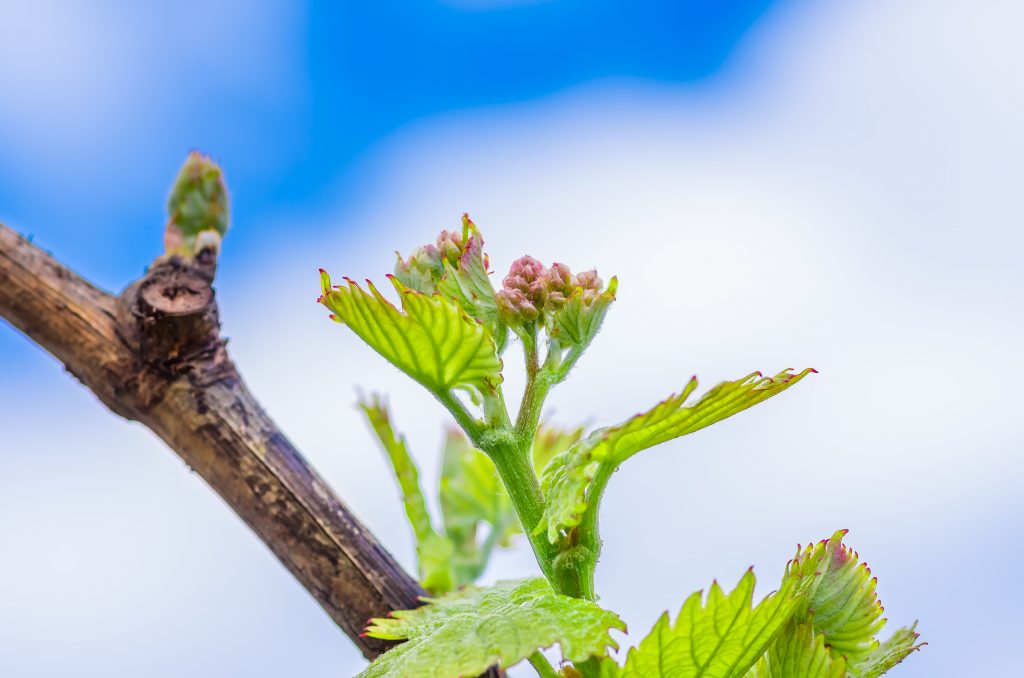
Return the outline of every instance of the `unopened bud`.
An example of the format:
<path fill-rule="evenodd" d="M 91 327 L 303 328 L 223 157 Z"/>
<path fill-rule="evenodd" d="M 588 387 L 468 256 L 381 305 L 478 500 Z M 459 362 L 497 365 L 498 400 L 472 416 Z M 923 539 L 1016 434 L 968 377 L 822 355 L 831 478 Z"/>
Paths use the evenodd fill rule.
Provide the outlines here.
<path fill-rule="evenodd" d="M 185 238 L 193 238 L 202 231 L 213 230 L 222 236 L 227 232 L 229 221 L 229 208 L 227 191 L 220 167 L 209 158 L 196 151 L 192 151 L 186 160 L 173 186 L 168 202 L 168 209 L 170 220 L 179 227 Z"/>
<path fill-rule="evenodd" d="M 428 244 L 415 249 L 406 261 L 399 254 L 394 271 L 395 275 L 402 284 L 411 289 L 428 294 L 436 291 L 436 284 L 444 272 L 441 253 L 434 245 Z"/>
<path fill-rule="evenodd" d="M 539 317 L 539 311 L 532 301 L 527 297 L 525 293 L 518 289 L 503 288 L 496 293 L 496 301 L 499 312 L 504 320 L 511 325 L 520 325 L 534 321 Z"/>
<path fill-rule="evenodd" d="M 577 284 L 576 279 L 567 265 L 557 262 L 552 265 L 547 274 L 548 283 L 551 289 L 566 293 L 570 293 L 572 288 Z"/>
<path fill-rule="evenodd" d="M 592 290 L 599 291 L 603 285 L 603 282 L 594 268 L 593 269 L 576 274 L 577 284 L 585 290 Z"/>
<path fill-rule="evenodd" d="M 544 296 L 545 306 L 548 311 L 554 311 L 562 307 L 577 286 L 576 278 L 567 265 L 555 262 L 546 272 L 545 277 Z"/>
<path fill-rule="evenodd" d="M 441 258 L 446 260 L 455 265 L 463 253 L 465 248 L 462 236 L 459 232 L 451 232 L 443 229 L 436 240 L 437 245 L 437 249 L 440 253 Z"/>
<path fill-rule="evenodd" d="M 504 287 L 518 289 L 524 292 L 528 292 L 532 284 L 539 281 L 546 270 L 543 264 L 535 259 L 527 255 L 520 258 L 513 262 L 510 268 L 510 271 L 503 281 Z"/>

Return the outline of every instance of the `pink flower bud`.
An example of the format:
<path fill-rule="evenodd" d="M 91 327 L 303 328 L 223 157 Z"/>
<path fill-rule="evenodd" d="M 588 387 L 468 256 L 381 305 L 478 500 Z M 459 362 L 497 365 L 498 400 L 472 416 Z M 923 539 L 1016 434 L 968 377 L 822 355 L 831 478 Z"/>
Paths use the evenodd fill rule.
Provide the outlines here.
<path fill-rule="evenodd" d="M 571 271 L 567 265 L 555 262 L 548 271 L 547 277 L 549 289 L 564 293 L 571 293 L 571 289 L 577 285 L 576 277 L 572 275 Z"/>
<path fill-rule="evenodd" d="M 592 269 L 590 270 L 579 273 L 576 277 L 578 285 L 586 290 L 590 290 L 599 291 L 603 285 L 603 282 L 597 273 L 596 269 Z"/>
<path fill-rule="evenodd" d="M 444 273 L 441 253 L 435 245 L 428 244 L 418 248 L 412 252 L 407 260 L 402 259 L 399 254 L 394 271 L 399 281 L 409 288 L 428 294 L 436 292 L 436 282 Z"/>
<path fill-rule="evenodd" d="M 442 258 L 449 261 L 453 265 L 457 263 L 464 250 L 464 245 L 461 233 L 442 230 L 436 241 L 438 250 Z"/>
<path fill-rule="evenodd" d="M 531 322 L 539 316 L 539 310 L 522 291 L 518 289 L 503 288 L 496 293 L 496 300 L 499 312 L 509 324 L 521 324 L 525 322 Z"/>
<path fill-rule="evenodd" d="M 543 275 L 546 269 L 542 263 L 527 255 L 516 260 L 511 266 L 510 271 L 503 282 L 505 286 L 520 289 L 525 292 L 529 285 L 540 279 Z"/>
<path fill-rule="evenodd" d="M 543 293 L 545 307 L 549 310 L 557 310 L 562 307 L 577 285 L 576 279 L 567 265 L 555 262 L 547 271 L 544 278 L 545 283 Z"/>

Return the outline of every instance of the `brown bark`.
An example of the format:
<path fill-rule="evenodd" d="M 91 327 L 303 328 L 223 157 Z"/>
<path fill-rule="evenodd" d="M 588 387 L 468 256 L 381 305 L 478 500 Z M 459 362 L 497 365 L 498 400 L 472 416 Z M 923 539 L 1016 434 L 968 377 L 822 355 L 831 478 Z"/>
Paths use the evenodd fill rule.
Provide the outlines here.
<path fill-rule="evenodd" d="M 214 267 L 212 255 L 205 251 L 194 264 L 175 259 L 159 262 L 117 297 L 100 290 L 0 223 L 0 315 L 59 360 L 113 412 L 147 426 L 201 476 L 256 533 L 369 659 L 388 647 L 383 641 L 359 636 L 368 618 L 417 605 L 422 591 L 328 487 L 271 420 L 246 387 L 219 334 L 218 311 L 212 286 Z"/>

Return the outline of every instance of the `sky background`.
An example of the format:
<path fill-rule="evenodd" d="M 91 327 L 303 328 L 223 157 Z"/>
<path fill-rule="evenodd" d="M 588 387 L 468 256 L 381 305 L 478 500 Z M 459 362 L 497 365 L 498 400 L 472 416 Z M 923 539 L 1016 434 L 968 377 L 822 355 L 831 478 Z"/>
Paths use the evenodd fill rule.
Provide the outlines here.
<path fill-rule="evenodd" d="M 716 578 L 729 586 L 752 564 L 766 594 L 797 546 L 841 528 L 873 568 L 892 628 L 918 620 L 928 647 L 891 673 L 905 678 L 1011 674 L 1019 664 L 1024 463 L 1016 387 L 1024 375 L 1021 160 L 1024 155 L 1024 50 L 1018 36 L 1024 8 L 1016 1 L 622 2 L 467 0 L 354 3 L 89 3 L 5 0 L 0 12 L 0 217 L 102 287 L 118 291 L 160 252 L 166 192 L 188 150 L 198 148 L 220 160 L 226 172 L 235 214 L 217 276 L 224 331 L 247 381 L 288 435 L 397 558 L 412 568 L 412 541 L 385 462 L 354 408 L 357 386 L 387 393 L 427 480 L 436 477 L 445 413 L 430 397 L 332 322 L 316 303 L 318 266 L 342 276 L 382 278 L 398 250 L 408 252 L 469 212 L 483 231 L 498 276 L 522 253 L 620 276 L 620 298 L 573 378 L 550 397 L 551 418 L 564 424 L 617 422 L 678 390 L 693 373 L 707 386 L 754 371 L 811 366 L 821 371 L 786 394 L 713 428 L 646 452 L 623 466 L 610 485 L 601 520 L 606 549 L 597 574 L 602 603 L 625 617 L 636 643 L 659 615 Z M 349 676 L 363 666 L 358 653 L 279 563 L 209 489 L 144 428 L 115 418 L 45 354 L 8 326 L 0 326 L 0 676 Z M 523 544 L 495 560 L 486 579 L 524 575 L 536 567 Z M 520 387 L 515 346 L 506 357 L 510 391 Z"/>

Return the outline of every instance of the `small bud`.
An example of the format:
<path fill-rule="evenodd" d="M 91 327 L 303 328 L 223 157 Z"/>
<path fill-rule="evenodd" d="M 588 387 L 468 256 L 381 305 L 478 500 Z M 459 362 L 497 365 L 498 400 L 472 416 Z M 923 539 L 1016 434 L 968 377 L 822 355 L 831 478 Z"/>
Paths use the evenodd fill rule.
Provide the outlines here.
<path fill-rule="evenodd" d="M 597 273 L 596 269 L 592 269 L 590 270 L 579 273 L 576 277 L 578 285 L 586 290 L 592 290 L 599 291 L 603 285 L 603 282 Z"/>
<path fill-rule="evenodd" d="M 168 202 L 169 217 L 181 230 L 186 238 L 194 237 L 204 230 L 214 230 L 222 236 L 227 232 L 229 221 L 229 209 L 227 192 L 220 167 L 209 158 L 196 151 L 192 151 L 186 160 L 173 186 Z"/>
<path fill-rule="evenodd" d="M 438 250 L 442 259 L 447 260 L 451 265 L 456 265 L 464 251 L 465 247 L 462 236 L 459 232 L 451 232 L 443 229 L 436 240 Z"/>
<path fill-rule="evenodd" d="M 411 289 L 427 294 L 436 293 L 436 284 L 444 272 L 441 253 L 434 245 L 428 244 L 415 249 L 406 261 L 398 254 L 394 272 L 395 276 L 402 284 Z"/>
<path fill-rule="evenodd" d="M 504 321 L 512 326 L 520 326 L 535 321 L 540 315 L 546 295 L 546 280 L 547 270 L 542 263 L 529 256 L 522 256 L 511 265 L 509 273 L 503 280 L 503 288 L 497 294 L 499 310 Z"/>
<path fill-rule="evenodd" d="M 522 325 L 536 320 L 539 316 L 538 309 L 525 293 L 518 289 L 503 288 L 496 293 L 496 300 L 499 312 L 505 322 L 511 325 Z"/>
<path fill-rule="evenodd" d="M 165 254 L 192 257 L 206 248 L 219 252 L 221 238 L 225 235 L 229 224 L 229 204 L 227 191 L 220 167 L 210 159 L 197 151 L 192 151 L 188 156 L 172 188 L 168 201 L 169 217 L 164 236 Z"/>
<path fill-rule="evenodd" d="M 545 306 L 548 311 L 553 311 L 561 308 L 577 286 L 577 280 L 567 265 L 555 262 L 546 273 L 544 290 Z"/>
<path fill-rule="evenodd" d="M 524 292 L 527 292 L 532 284 L 540 280 L 546 269 L 542 263 L 527 255 L 520 258 L 513 262 L 510 268 L 510 272 L 503 281 L 504 287 L 519 289 Z"/>
<path fill-rule="evenodd" d="M 571 288 L 577 284 L 576 279 L 567 265 L 556 262 L 552 266 L 548 271 L 547 277 L 550 288 L 563 292 L 571 292 Z"/>

